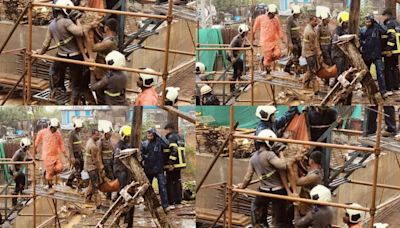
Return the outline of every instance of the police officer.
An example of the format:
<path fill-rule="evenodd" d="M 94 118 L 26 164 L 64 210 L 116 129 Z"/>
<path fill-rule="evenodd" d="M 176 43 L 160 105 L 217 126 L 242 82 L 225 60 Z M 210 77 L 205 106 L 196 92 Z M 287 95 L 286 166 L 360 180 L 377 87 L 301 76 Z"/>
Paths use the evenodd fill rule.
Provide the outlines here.
<path fill-rule="evenodd" d="M 15 195 L 22 194 L 23 191 L 25 186 L 26 181 L 25 172 L 24 174 L 22 165 L 18 164 L 12 164 L 14 165 L 10 165 L 10 171 L 14 181 L 15 181 L 15 185 L 14 192 L 11 194 Z M 29 151 L 31 144 L 32 144 L 30 139 L 28 138 L 22 138 L 20 142 L 20 147 L 14 154 L 11 160 L 11 161 L 15 162 L 22 161 L 28 161 L 32 160 L 31 155 L 30 157 Z M 13 206 L 17 205 L 17 198 L 13 198 L 12 200 L 12 204 Z"/>
<path fill-rule="evenodd" d="M 213 92 L 212 88 L 208 85 L 203 85 L 200 90 L 201 98 L 201 104 L 204 105 L 220 105 L 219 99 L 218 99 L 216 95 L 213 94 Z"/>
<path fill-rule="evenodd" d="M 343 217 L 343 221 L 348 227 L 349 228 L 362 228 L 362 222 L 365 218 L 365 212 L 360 210 L 346 208 L 345 211 L 345 216 Z M 361 208 L 362 206 L 356 203 L 351 203 L 350 206 L 357 207 Z"/>
<path fill-rule="evenodd" d="M 185 168 L 186 166 L 185 150 L 185 146 L 183 141 L 176 130 L 172 123 L 168 123 L 164 129 L 167 130 L 166 139 L 168 140 L 170 153 L 169 158 L 170 163 L 168 164 L 166 168 L 167 190 L 169 202 L 170 205 L 177 208 L 181 208 L 182 194 L 181 169 Z"/>
<path fill-rule="evenodd" d="M 76 179 L 78 188 L 80 188 L 83 183 L 82 182 L 81 173 L 83 169 L 84 163 L 82 148 L 81 130 L 83 127 L 83 123 L 81 119 L 74 119 L 73 121 L 73 125 L 74 129 L 69 133 L 69 150 L 71 162 L 75 170 L 74 171 L 67 180 L 66 185 L 72 188 L 74 179 Z"/>
<path fill-rule="evenodd" d="M 110 70 L 102 79 L 91 86 L 92 90 L 96 91 L 104 89 L 105 99 L 105 103 L 108 105 L 125 105 L 127 104 L 125 95 L 127 83 L 127 76 L 125 72 L 116 70 Z M 126 61 L 125 56 L 121 53 L 114 50 L 109 53 L 105 58 L 106 64 L 111 66 L 120 67 L 126 67 Z"/>
<path fill-rule="evenodd" d="M 296 106 L 292 106 L 283 116 L 277 119 L 276 120 L 275 114 L 277 110 L 275 106 L 258 106 L 255 113 L 256 117 L 260 119 L 260 121 L 257 126 L 256 129 L 255 135 L 258 135 L 262 130 L 269 129 L 273 131 L 278 137 L 281 137 L 283 133 L 282 131 L 285 127 L 292 119 L 298 112 L 298 110 Z M 259 144 L 257 140 L 255 140 L 255 146 L 258 151 L 259 148 Z"/>
<path fill-rule="evenodd" d="M 175 106 L 178 101 L 179 92 L 180 88 L 178 87 L 167 87 L 166 90 L 166 96 L 165 105 L 170 106 Z"/>
<path fill-rule="evenodd" d="M 391 9 L 385 9 L 382 14 L 384 18 L 384 24 L 387 29 L 387 34 L 383 35 L 383 36 L 388 38 L 383 40 L 387 41 L 384 44 L 384 58 L 385 78 L 386 90 L 399 94 L 399 83 L 400 78 L 398 66 L 398 62 L 399 60 L 398 55 L 392 55 L 392 51 L 400 48 L 396 44 L 396 31 L 399 27 L 399 23 L 397 22 L 395 17 L 393 17 Z"/>
<path fill-rule="evenodd" d="M 104 120 L 99 120 L 98 126 L 98 130 L 103 133 L 103 135 L 99 141 L 97 141 L 97 145 L 100 151 L 101 157 L 104 167 L 105 176 L 110 180 L 114 180 L 113 169 L 113 147 L 111 142 L 111 138 L 113 131 L 112 124 L 110 121 Z M 107 196 L 108 199 L 111 199 L 111 193 L 108 193 Z"/>
<path fill-rule="evenodd" d="M 296 71 L 295 69 L 296 74 L 299 67 L 299 59 L 301 55 L 302 48 L 301 43 L 301 37 L 300 32 L 299 17 L 301 13 L 301 6 L 297 5 L 293 5 L 292 8 L 292 15 L 288 17 L 287 22 L 287 35 L 288 49 L 293 55 L 287 63 L 284 69 L 284 71 L 290 74 L 292 74 L 291 69 L 291 67 L 294 63 Z"/>
<path fill-rule="evenodd" d="M 300 228 L 317 227 L 331 227 L 333 220 L 334 215 L 333 210 L 330 206 L 325 206 L 314 204 L 312 210 L 308 212 L 305 216 L 300 216 L 297 210 L 295 212 L 295 226 Z M 322 202 L 331 202 L 331 194 L 330 190 L 326 187 L 322 185 L 317 185 L 312 189 L 310 193 L 311 199 L 316 200 Z"/>
<path fill-rule="evenodd" d="M 231 50 L 228 56 L 228 61 L 230 61 L 232 65 L 233 69 L 233 76 L 231 80 L 232 81 L 240 80 L 241 75 L 242 77 L 244 67 L 243 66 L 244 62 L 241 58 L 242 51 L 235 50 Z M 238 33 L 232 40 L 229 46 L 231 48 L 240 48 L 245 46 L 245 43 L 246 37 L 249 31 L 249 27 L 245 24 L 240 24 L 238 28 Z M 232 93 L 235 89 L 235 84 L 231 84 L 230 86 L 230 90 Z"/>
<path fill-rule="evenodd" d="M 166 160 L 165 158 L 164 149 L 168 148 L 169 144 L 167 140 L 159 135 L 154 128 L 150 128 L 152 129 L 147 130 L 146 139 L 147 140 L 143 141 L 140 149 L 143 160 L 145 173 L 151 184 L 153 180 L 156 177 L 158 184 L 161 201 L 161 204 L 165 211 L 169 211 L 175 208 L 171 206 L 170 207 L 168 201 L 168 197 L 166 185 L 166 178 L 164 174 L 164 164 Z"/>
<path fill-rule="evenodd" d="M 260 184 L 259 191 L 262 192 L 283 195 L 287 195 L 287 192 L 281 180 L 279 172 L 281 170 L 287 170 L 287 168 L 290 164 L 283 158 L 279 158 L 272 149 L 275 142 L 265 141 L 259 141 L 259 148 L 252 156 L 249 163 L 246 174 L 241 185 L 238 187 L 242 189 L 246 188 L 252 179 L 255 172 L 260 180 Z M 289 205 L 288 201 L 277 199 L 271 199 L 266 197 L 256 196 L 251 205 L 251 209 L 252 227 L 269 227 L 267 220 L 267 209 L 271 201 L 272 205 L 272 214 L 276 227 L 283 227 L 288 228 L 293 227 L 292 222 L 291 213 L 287 209 Z M 268 138 L 277 138 L 276 134 L 271 129 L 266 129 L 259 132 L 257 136 Z"/>

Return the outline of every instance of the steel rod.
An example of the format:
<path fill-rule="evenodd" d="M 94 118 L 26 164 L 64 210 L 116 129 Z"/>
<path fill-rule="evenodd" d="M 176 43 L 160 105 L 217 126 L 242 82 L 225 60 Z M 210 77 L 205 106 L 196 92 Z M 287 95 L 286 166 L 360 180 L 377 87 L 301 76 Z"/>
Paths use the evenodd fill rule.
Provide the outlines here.
<path fill-rule="evenodd" d="M 27 11 L 29 7 L 29 3 L 26 5 L 21 13 L 14 24 L 13 28 L 12 29 L 3 43 L 0 49 L 0 55 L 8 43 L 18 26 L 19 26 L 20 22 L 23 18 L 23 17 Z"/>
<path fill-rule="evenodd" d="M 192 56 L 196 56 L 196 54 L 191 52 L 182 51 L 178 50 L 170 49 L 170 53 L 177 54 Z M 161 48 L 150 46 L 145 46 L 141 48 L 148 50 L 164 52 L 165 50 Z"/>
<path fill-rule="evenodd" d="M 343 145 L 330 143 L 326 143 L 309 141 L 297 140 L 281 138 L 270 138 L 260 137 L 252 135 L 240 134 L 237 133 L 232 136 L 239 138 L 242 138 L 263 140 L 267 140 L 275 142 L 290 143 L 306 145 L 317 146 L 331 148 L 344 149 L 361 151 L 366 152 L 373 152 L 376 150 L 373 148 L 363 147 L 357 146 Z"/>
<path fill-rule="evenodd" d="M 228 47 L 231 45 L 227 44 L 207 44 L 197 43 L 196 46 L 198 47 L 202 46 L 206 46 L 215 47 L 213 46 L 222 47 Z"/>

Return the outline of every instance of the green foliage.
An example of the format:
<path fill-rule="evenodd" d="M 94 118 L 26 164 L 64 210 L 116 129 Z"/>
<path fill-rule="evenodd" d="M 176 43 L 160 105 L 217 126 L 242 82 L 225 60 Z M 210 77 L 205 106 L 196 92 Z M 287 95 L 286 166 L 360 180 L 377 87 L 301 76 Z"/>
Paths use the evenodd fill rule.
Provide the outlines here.
<path fill-rule="evenodd" d="M 11 127 L 15 128 L 17 127 L 17 123 L 22 120 L 26 120 L 30 119 L 29 114 L 28 116 L 28 111 L 27 107 L 21 106 L 16 106 L 12 107 L 2 107 L 0 110 L 0 125 L 3 125 L 7 127 Z"/>
<path fill-rule="evenodd" d="M 372 0 L 366 0 L 364 5 L 363 3 L 360 9 L 360 13 L 359 26 L 361 27 L 365 25 L 365 17 L 372 14 L 374 10 L 377 10 L 377 8 L 378 7 L 374 6 L 374 1 Z"/>
<path fill-rule="evenodd" d="M 212 4 L 214 4 L 216 8 L 217 12 L 230 12 L 234 10 L 235 8 L 243 6 L 252 6 L 254 2 L 254 5 L 261 3 L 270 4 L 275 4 L 279 6 L 279 0 L 213 0 Z"/>

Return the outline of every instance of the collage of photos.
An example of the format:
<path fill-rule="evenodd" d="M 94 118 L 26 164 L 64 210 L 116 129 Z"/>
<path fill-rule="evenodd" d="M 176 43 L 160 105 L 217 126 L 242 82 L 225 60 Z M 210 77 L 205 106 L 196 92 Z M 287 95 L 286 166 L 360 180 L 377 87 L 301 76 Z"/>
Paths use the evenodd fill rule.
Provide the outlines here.
<path fill-rule="evenodd" d="M 34 227 L 39 228 L 196 228 L 400 228 L 400 0 L 0 0 L 0 228 Z"/>

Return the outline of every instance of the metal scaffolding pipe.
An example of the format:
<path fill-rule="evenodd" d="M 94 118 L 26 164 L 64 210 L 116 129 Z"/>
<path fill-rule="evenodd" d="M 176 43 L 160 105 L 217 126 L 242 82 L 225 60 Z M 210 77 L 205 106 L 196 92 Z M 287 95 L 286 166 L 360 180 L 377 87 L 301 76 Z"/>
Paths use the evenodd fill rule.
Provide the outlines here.
<path fill-rule="evenodd" d="M 177 54 L 192 56 L 196 56 L 196 54 L 195 53 L 183 51 L 171 49 L 170 52 L 170 53 Z M 165 50 L 161 48 L 150 46 L 145 46 L 141 48 L 148 50 L 164 52 Z"/>
<path fill-rule="evenodd" d="M 396 190 L 400 190 L 400 186 L 389 185 L 385 184 L 377 184 L 376 186 L 380 188 L 383 188 Z M 373 186 L 373 183 L 369 182 L 353 180 L 350 180 L 349 183 L 351 183 L 360 185 L 369 186 Z"/>

